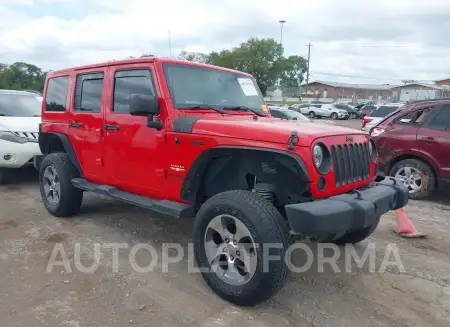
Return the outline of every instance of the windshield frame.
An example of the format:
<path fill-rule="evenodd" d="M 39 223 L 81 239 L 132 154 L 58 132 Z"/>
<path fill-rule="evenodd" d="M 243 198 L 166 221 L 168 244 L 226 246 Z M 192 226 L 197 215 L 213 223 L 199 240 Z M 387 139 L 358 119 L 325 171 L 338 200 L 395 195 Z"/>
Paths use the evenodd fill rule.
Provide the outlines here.
<path fill-rule="evenodd" d="M 0 117 L 42 117 L 42 98 L 36 94 L 28 93 L 16 93 L 10 92 L 12 93 L 0 93 Z M 11 97 L 7 101 L 11 102 L 12 110 L 9 110 L 9 113 L 16 111 L 20 109 L 20 114 L 8 114 L 8 109 L 3 113 L 2 100 L 7 97 Z M 32 99 L 36 100 L 36 108 L 32 108 L 29 103 L 25 106 L 17 100 L 18 98 L 25 99 Z M 8 107 L 10 105 L 7 103 Z"/>
<path fill-rule="evenodd" d="M 210 66 L 194 65 L 187 63 L 181 63 L 167 62 L 162 64 L 165 79 L 168 90 L 169 91 L 173 107 L 177 110 L 189 110 L 189 107 L 197 105 L 215 107 L 222 109 L 225 107 L 248 107 L 262 114 L 266 114 L 263 108 L 266 104 L 264 98 L 254 77 L 245 73 L 223 69 L 220 67 Z M 175 99 L 174 88 L 170 81 L 170 68 L 176 66 L 182 66 L 187 69 L 209 71 L 215 71 L 219 73 L 228 74 L 237 78 L 250 79 L 258 95 L 251 96 L 259 98 L 258 105 L 252 105 L 250 106 L 248 102 L 244 103 L 234 102 L 225 102 L 221 104 L 217 103 L 177 103 Z M 239 111 L 236 110 L 228 110 L 226 111 L 235 113 Z M 248 113 L 253 115 L 252 111 L 247 111 Z M 241 113 L 246 111 L 240 111 Z"/>

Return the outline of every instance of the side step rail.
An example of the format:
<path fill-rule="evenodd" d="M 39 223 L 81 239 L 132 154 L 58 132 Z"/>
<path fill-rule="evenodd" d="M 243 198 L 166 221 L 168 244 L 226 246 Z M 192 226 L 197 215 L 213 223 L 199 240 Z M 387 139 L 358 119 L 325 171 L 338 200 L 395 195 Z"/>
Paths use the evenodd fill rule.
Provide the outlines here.
<path fill-rule="evenodd" d="M 74 187 L 87 191 L 91 191 L 103 195 L 105 195 L 124 202 L 142 207 L 160 213 L 177 218 L 190 218 L 195 216 L 195 211 L 192 206 L 172 201 L 164 200 L 157 200 L 125 192 L 115 187 L 107 185 L 100 185 L 93 183 L 81 178 L 75 178 L 71 180 Z"/>

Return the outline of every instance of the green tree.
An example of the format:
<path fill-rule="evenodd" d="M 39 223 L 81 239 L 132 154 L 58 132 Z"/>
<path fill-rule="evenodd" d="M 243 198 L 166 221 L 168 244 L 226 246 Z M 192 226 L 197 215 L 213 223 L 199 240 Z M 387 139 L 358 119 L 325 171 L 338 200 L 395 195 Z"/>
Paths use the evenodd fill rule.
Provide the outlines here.
<path fill-rule="evenodd" d="M 280 78 L 280 82 L 281 86 L 286 87 L 299 87 L 303 81 L 303 77 L 307 70 L 307 61 L 305 58 L 298 56 L 290 56 L 287 58 L 283 59 L 282 64 L 282 70 Z"/>
<path fill-rule="evenodd" d="M 179 59 L 184 60 L 201 63 L 206 63 L 209 56 L 200 52 L 187 52 L 183 50 L 180 54 L 179 57 Z"/>
<path fill-rule="evenodd" d="M 37 91 L 42 92 L 44 87 L 46 72 L 42 71 L 42 69 L 34 65 L 22 62 L 17 62 L 13 64 L 8 66 L 4 64 L 0 66 L 0 89 L 28 90 L 33 90 Z"/>

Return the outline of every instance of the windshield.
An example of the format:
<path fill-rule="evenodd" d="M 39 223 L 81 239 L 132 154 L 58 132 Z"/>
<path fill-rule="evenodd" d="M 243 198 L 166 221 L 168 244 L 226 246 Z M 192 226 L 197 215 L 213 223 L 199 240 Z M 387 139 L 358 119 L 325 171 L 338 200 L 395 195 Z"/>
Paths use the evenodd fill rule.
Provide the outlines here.
<path fill-rule="evenodd" d="M 41 116 L 42 97 L 39 97 L 35 95 L 21 94 L 15 94 L 11 93 L 9 94 L 0 94 L 0 116 L 24 117 L 28 117 Z"/>
<path fill-rule="evenodd" d="M 372 117 L 378 117 L 376 118 L 384 117 L 389 114 L 390 114 L 398 109 L 400 107 L 394 106 L 380 106 L 371 112 L 369 116 Z"/>
<path fill-rule="evenodd" d="M 246 107 L 259 112 L 263 112 L 262 108 L 264 101 L 256 82 L 254 79 L 240 74 L 210 68 L 200 67 L 182 64 L 164 64 L 164 71 L 171 95 L 174 107 L 180 109 L 197 105 L 205 106 L 230 107 Z"/>
<path fill-rule="evenodd" d="M 311 120 L 307 118 L 303 115 L 302 114 L 295 111 L 283 111 L 283 112 L 289 119 L 293 119 L 295 118 L 300 121 L 309 121 Z"/>

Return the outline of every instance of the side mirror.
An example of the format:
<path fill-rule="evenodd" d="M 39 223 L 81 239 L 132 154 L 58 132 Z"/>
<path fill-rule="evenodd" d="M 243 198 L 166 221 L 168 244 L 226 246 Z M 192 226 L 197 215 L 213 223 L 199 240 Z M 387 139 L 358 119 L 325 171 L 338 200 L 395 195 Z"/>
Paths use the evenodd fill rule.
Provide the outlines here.
<path fill-rule="evenodd" d="M 159 104 L 157 99 L 154 95 L 140 94 L 130 94 L 130 115 L 137 116 L 151 116 L 155 115 L 159 113 Z"/>

